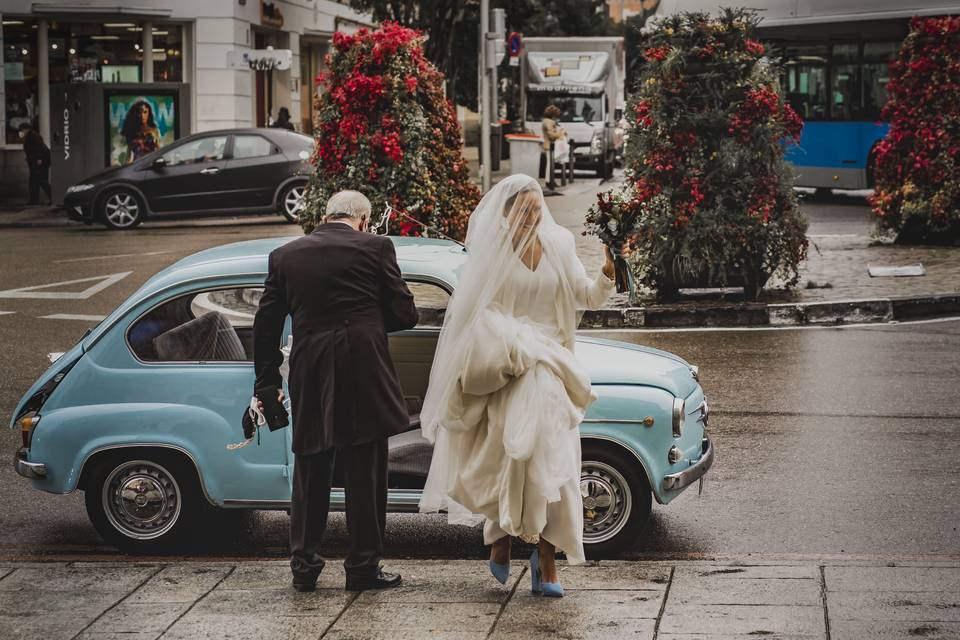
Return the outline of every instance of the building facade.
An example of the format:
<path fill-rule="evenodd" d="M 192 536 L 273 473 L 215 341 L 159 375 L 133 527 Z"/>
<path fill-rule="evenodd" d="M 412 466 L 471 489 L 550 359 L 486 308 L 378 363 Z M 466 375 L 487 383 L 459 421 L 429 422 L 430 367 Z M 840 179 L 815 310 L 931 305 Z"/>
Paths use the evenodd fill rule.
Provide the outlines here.
<path fill-rule="evenodd" d="M 345 1 L 317 0 L 68 0 L 56 1 L 0 0 L 0 57 L 0 203 L 19 200 L 25 195 L 27 170 L 17 127 L 29 121 L 52 147 L 52 111 L 57 100 L 51 100 L 51 86 L 78 83 L 116 84 L 136 94 L 135 85 L 157 83 L 184 84 L 190 105 L 183 105 L 176 129 L 176 136 L 214 129 L 268 125 L 285 106 L 297 131 L 312 134 L 314 78 L 321 69 L 333 32 L 349 32 L 371 24 L 369 17 L 352 11 Z"/>

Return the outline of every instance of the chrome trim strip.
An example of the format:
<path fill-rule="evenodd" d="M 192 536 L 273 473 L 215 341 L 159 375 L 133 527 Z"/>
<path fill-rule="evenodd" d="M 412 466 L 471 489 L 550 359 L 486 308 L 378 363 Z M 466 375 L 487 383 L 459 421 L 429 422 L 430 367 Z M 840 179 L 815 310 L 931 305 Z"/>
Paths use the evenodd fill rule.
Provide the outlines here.
<path fill-rule="evenodd" d="M 214 506 L 220 506 L 211 497 L 207 491 L 201 470 L 193 454 L 188 450 L 179 446 L 165 443 L 137 442 L 135 443 L 129 443 L 113 445 L 107 445 L 93 450 L 86 456 L 81 464 L 77 477 L 77 483 L 82 476 L 85 465 L 93 456 L 104 451 L 128 448 L 162 448 L 174 450 L 184 454 L 188 457 L 196 470 L 201 487 L 205 497 L 210 504 Z M 74 491 L 78 487 L 74 486 L 70 492 Z"/>
<path fill-rule="evenodd" d="M 699 460 L 687 469 L 678 473 L 664 476 L 662 486 L 664 491 L 680 490 L 688 486 L 701 477 L 709 470 L 714 460 L 714 448 L 709 438 L 705 436 L 703 442 L 703 452 Z"/>
<path fill-rule="evenodd" d="M 645 422 L 646 419 L 614 419 L 592 418 L 586 418 L 581 421 L 581 423 L 598 423 L 621 424 L 637 424 L 647 426 Z"/>
<path fill-rule="evenodd" d="M 34 462 L 30 462 L 26 460 L 28 450 L 21 447 L 15 454 L 14 459 L 14 470 L 21 476 L 30 479 L 39 479 L 46 477 L 46 468 L 44 463 Z"/>

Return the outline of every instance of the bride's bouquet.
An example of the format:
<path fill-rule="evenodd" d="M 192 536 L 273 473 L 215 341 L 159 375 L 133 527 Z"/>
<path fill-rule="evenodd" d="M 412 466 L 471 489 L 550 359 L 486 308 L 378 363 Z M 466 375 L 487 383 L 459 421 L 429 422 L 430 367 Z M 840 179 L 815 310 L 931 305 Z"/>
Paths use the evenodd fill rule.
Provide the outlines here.
<path fill-rule="evenodd" d="M 585 220 L 588 231 L 583 234 L 590 233 L 597 236 L 610 250 L 614 259 L 616 288 L 619 293 L 630 291 L 631 278 L 629 261 L 633 255 L 638 237 L 638 223 L 640 211 L 640 204 L 635 198 L 631 188 L 622 188 L 605 193 L 599 193 L 597 201 L 589 210 Z"/>

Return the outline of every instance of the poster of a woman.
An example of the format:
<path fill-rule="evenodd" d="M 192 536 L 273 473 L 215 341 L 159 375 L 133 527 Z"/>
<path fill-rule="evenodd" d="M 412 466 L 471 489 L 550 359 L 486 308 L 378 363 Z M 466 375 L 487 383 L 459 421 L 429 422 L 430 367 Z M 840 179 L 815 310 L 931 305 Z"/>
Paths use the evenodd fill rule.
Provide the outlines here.
<path fill-rule="evenodd" d="M 111 166 L 120 166 L 129 164 L 170 143 L 176 138 L 175 125 L 175 97 L 171 95 L 125 95 L 113 94 L 108 97 L 108 113 L 110 130 L 109 149 Z"/>
<path fill-rule="evenodd" d="M 129 150 L 127 164 L 157 149 L 160 142 L 160 133 L 155 121 L 152 107 L 145 100 L 139 100 L 131 106 L 124 120 L 121 132 Z"/>

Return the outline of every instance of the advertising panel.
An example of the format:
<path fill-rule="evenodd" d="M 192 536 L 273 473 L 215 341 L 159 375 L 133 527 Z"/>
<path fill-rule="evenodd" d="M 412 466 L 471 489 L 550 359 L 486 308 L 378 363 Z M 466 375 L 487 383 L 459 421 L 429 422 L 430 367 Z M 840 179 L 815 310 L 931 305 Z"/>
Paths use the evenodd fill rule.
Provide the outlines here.
<path fill-rule="evenodd" d="M 148 94 L 119 92 L 110 92 L 106 94 L 106 108 L 107 154 L 109 166 L 120 166 L 129 164 L 157 149 L 172 143 L 178 136 L 178 113 L 177 94 L 173 92 L 153 92 Z"/>

